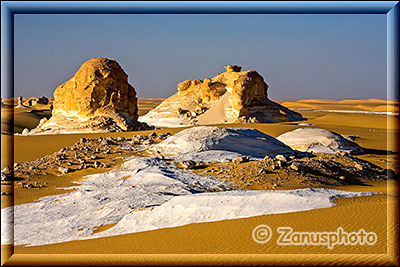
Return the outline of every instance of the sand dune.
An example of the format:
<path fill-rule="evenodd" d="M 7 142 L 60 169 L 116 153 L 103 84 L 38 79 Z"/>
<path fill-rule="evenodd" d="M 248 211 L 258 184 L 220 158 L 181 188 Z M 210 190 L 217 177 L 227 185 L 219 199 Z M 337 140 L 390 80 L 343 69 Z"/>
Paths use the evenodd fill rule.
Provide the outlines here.
<path fill-rule="evenodd" d="M 338 102 L 334 100 L 315 99 L 301 99 L 303 100 L 299 100 L 296 102 L 307 103 L 323 103 L 327 104 L 331 103 L 332 104 Z"/>
<path fill-rule="evenodd" d="M 337 101 L 338 103 L 353 104 L 365 103 L 378 104 L 376 103 L 385 104 L 390 104 L 397 105 L 400 103 L 396 100 L 392 100 L 374 99 L 366 99 L 352 100 L 346 99 L 348 100 L 343 100 Z"/>
<path fill-rule="evenodd" d="M 360 104 L 361 105 L 357 105 L 354 107 L 359 108 L 367 111 L 380 112 L 390 112 L 397 113 L 399 112 L 399 108 L 398 105 L 389 105 L 391 104 L 385 105 L 373 105 L 375 106 L 370 105 Z"/>
<path fill-rule="evenodd" d="M 286 102 L 282 102 L 281 104 L 286 107 L 291 108 L 308 108 L 312 109 L 314 105 L 305 103 L 290 101 L 284 101 Z"/>
<path fill-rule="evenodd" d="M 306 99 L 305 100 L 291 101 L 281 101 L 282 105 L 295 109 L 303 109 L 308 108 L 314 110 L 338 110 L 361 111 L 380 112 L 384 112 L 399 113 L 399 105 L 398 101 L 392 100 L 373 99 L 347 100 L 342 100 L 338 101 L 334 100 L 307 99 Z"/>
<path fill-rule="evenodd" d="M 139 116 L 141 116 L 145 114 L 165 100 L 164 98 L 150 98 L 142 99 L 144 98 L 139 98 L 138 101 L 138 112 Z"/>

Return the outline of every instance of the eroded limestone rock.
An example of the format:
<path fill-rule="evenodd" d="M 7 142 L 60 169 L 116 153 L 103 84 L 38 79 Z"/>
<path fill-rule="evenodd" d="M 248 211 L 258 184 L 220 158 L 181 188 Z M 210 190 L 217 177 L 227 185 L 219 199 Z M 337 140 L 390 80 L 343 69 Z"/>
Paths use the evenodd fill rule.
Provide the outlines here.
<path fill-rule="evenodd" d="M 290 110 L 268 99 L 268 87 L 263 78 L 257 71 L 253 70 L 241 71 L 241 67 L 234 65 L 229 65 L 225 67 L 227 71 L 219 74 L 212 78 L 207 78 L 203 80 L 195 79 L 185 80 L 177 85 L 178 92 L 163 102 L 157 107 L 139 119 L 139 120 L 155 126 L 175 126 L 193 124 L 203 125 L 217 123 L 235 123 L 278 122 L 303 120 L 302 116 L 298 113 Z"/>
<path fill-rule="evenodd" d="M 33 129 L 29 134 L 43 133 L 82 132 L 88 132 L 92 131 L 105 132 L 136 130 L 150 129 L 146 124 L 137 122 L 137 102 L 136 91 L 128 82 L 128 76 L 116 61 L 105 58 L 94 58 L 85 62 L 79 69 L 72 78 L 56 88 L 54 94 L 54 98 L 52 116 L 48 121 L 41 121 L 37 128 Z"/>

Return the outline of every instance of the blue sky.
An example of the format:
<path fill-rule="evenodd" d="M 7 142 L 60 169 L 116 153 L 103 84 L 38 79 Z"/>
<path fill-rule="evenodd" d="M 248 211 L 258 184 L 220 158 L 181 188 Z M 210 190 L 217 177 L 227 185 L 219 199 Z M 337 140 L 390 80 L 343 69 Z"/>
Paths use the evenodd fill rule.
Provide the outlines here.
<path fill-rule="evenodd" d="M 327 99 L 386 98 L 386 14 L 352 15 L 339 14 L 317 15 L 279 15 L 275 14 L 227 15 L 120 14 L 116 15 L 69 15 L 63 14 L 45 15 L 41 14 L 31 15 L 18 14 L 14 16 L 15 88 L 15 96 L 44 96 L 52 97 L 55 88 L 73 76 L 83 62 L 94 57 L 105 57 L 116 59 L 129 76 L 129 81 L 135 88 L 139 97 L 147 98 L 167 97 L 175 93 L 177 84 L 185 79 L 202 79 L 215 76 L 219 72 L 224 72 L 224 65 L 235 64 L 242 66 L 244 70 L 255 69 L 262 75 L 269 86 L 269 95 L 271 99 L 299 99 L 318 98 Z"/>

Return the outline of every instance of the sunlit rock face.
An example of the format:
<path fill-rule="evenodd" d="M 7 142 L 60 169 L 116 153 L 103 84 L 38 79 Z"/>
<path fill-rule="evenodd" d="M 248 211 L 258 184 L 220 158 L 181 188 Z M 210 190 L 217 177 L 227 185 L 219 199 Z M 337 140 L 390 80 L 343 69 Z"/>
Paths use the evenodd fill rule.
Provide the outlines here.
<path fill-rule="evenodd" d="M 278 122 L 303 120 L 301 115 L 282 106 L 268 99 L 268 86 L 261 75 L 254 70 L 241 71 L 241 67 L 234 65 L 225 66 L 226 72 L 220 73 L 212 78 L 207 78 L 203 80 L 195 79 L 185 80 L 177 85 L 178 92 L 166 100 L 139 120 L 158 126 L 174 126 L 193 124 L 234 123 L 243 122 Z"/>
<path fill-rule="evenodd" d="M 58 131 L 123 131 L 145 129 L 149 127 L 145 124 L 138 122 L 136 90 L 128 82 L 128 76 L 116 61 L 105 58 L 94 58 L 85 62 L 79 69 L 72 78 L 56 88 L 54 95 L 54 99 L 52 116 L 48 121 L 43 119 L 37 128 L 31 131 L 32 134 L 36 133 Z"/>

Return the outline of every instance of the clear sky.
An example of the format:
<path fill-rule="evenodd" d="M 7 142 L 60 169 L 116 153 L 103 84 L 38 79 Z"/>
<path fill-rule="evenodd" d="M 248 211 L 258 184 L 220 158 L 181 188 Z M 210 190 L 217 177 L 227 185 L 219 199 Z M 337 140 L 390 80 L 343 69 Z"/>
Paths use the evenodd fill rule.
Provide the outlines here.
<path fill-rule="evenodd" d="M 129 82 L 135 87 L 138 97 L 147 98 L 168 97 L 177 91 L 176 87 L 179 82 L 188 79 L 202 79 L 215 76 L 219 72 L 224 72 L 224 65 L 235 64 L 242 66 L 244 70 L 255 69 L 262 75 L 269 86 L 269 95 L 271 99 L 299 99 L 318 98 L 327 99 L 386 98 L 386 14 L 352 15 L 278 15 L 274 14 L 252 15 L 192 15 L 123 14 L 113 15 L 68 15 L 64 14 L 44 15 L 30 15 L 18 14 L 14 16 L 15 88 L 15 96 L 44 96 L 52 97 L 55 88 L 73 76 L 83 62 L 94 57 L 105 57 L 117 60 L 129 77 Z"/>

